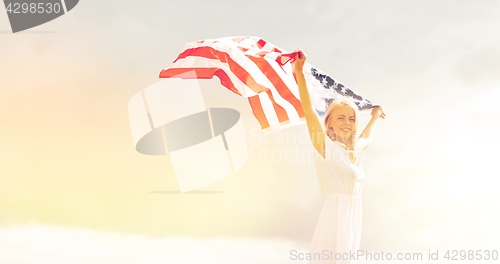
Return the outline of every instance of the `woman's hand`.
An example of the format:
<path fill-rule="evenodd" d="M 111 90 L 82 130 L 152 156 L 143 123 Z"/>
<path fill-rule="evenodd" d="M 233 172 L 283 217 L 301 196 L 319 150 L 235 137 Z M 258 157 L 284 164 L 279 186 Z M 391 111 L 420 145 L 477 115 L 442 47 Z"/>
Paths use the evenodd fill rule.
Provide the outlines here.
<path fill-rule="evenodd" d="M 386 109 L 385 108 L 381 106 L 378 106 L 373 108 L 371 114 L 373 119 L 374 118 L 381 118 L 385 119 L 386 115 L 385 113 Z"/>
<path fill-rule="evenodd" d="M 302 72 L 303 66 L 305 62 L 306 58 L 306 56 L 301 49 L 298 49 L 293 52 L 297 52 L 296 56 L 295 54 L 295 58 L 294 62 L 292 62 L 294 69 L 294 71 L 298 72 L 296 71 Z"/>

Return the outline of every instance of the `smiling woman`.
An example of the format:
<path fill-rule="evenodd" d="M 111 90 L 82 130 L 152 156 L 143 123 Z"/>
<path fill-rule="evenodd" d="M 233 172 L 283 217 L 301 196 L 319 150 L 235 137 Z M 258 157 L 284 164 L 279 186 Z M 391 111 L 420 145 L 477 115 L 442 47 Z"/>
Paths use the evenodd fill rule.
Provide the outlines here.
<path fill-rule="evenodd" d="M 322 128 L 318 117 L 312 105 L 302 68 L 306 58 L 302 51 L 298 50 L 295 60 L 294 69 L 300 94 L 301 102 L 304 111 L 311 140 L 320 157 L 315 159 L 317 174 L 320 190 L 325 200 L 311 243 L 310 254 L 314 256 L 319 256 L 325 252 L 331 255 L 346 254 L 358 251 L 360 244 L 362 217 L 362 210 L 361 195 L 365 180 L 365 174 L 358 160 L 357 155 L 367 148 L 371 141 L 376 122 L 380 118 L 385 118 L 384 108 L 380 107 L 372 108 L 372 118 L 358 138 L 356 133 L 359 119 L 358 106 L 347 99 L 337 99 L 329 106 L 324 123 L 326 133 Z M 314 258 L 309 259 L 309 263 L 338 263 L 336 258 Z M 356 263 L 356 260 L 346 260 L 341 263 Z"/>
<path fill-rule="evenodd" d="M 359 114 L 358 107 L 351 101 L 345 98 L 342 98 L 334 101 L 329 107 L 326 113 L 324 124 L 326 131 L 326 135 L 331 139 L 345 144 L 346 150 L 354 150 L 356 145 L 356 133 L 358 126 Z M 359 165 L 357 153 L 352 151 L 348 153 L 353 164 Z"/>
<path fill-rule="evenodd" d="M 333 106 L 327 114 L 328 119 L 325 119 L 325 124 L 328 124 L 327 130 L 327 134 L 333 133 L 332 137 L 333 136 L 337 136 L 336 140 L 346 142 L 349 137 L 356 132 L 357 125 L 357 121 L 355 112 L 354 107 L 346 105 L 340 105 L 336 110 L 335 116 L 332 117 Z M 335 102 L 340 102 L 339 100 Z"/>

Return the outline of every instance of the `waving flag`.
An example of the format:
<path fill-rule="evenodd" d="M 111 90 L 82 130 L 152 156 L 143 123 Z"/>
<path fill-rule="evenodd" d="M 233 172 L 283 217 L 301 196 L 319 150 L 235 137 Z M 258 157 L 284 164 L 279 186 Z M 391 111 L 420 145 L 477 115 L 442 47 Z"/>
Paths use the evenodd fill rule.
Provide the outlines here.
<path fill-rule="evenodd" d="M 211 39 L 187 43 L 175 61 L 167 68 L 161 71 L 160 78 L 178 78 L 189 79 L 194 75 L 188 73 L 194 70 L 198 79 L 211 79 L 215 74 L 220 80 L 222 85 L 238 95 L 247 97 L 254 115 L 264 130 L 277 130 L 286 126 L 303 123 L 305 118 L 300 101 L 298 87 L 294 77 L 291 63 L 296 53 L 289 53 L 258 37 L 229 37 L 217 39 Z M 340 96 L 347 96 L 356 103 L 361 110 L 372 108 L 376 105 L 310 64 L 306 63 L 304 67 L 304 74 L 313 103 L 319 115 L 323 115 L 330 103 Z"/>

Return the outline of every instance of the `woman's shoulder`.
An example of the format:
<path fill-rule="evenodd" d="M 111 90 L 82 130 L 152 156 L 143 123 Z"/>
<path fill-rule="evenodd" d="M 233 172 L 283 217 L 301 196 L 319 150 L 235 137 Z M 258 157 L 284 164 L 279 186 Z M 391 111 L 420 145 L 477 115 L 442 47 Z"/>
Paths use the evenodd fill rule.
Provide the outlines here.
<path fill-rule="evenodd" d="M 328 136 L 326 136 L 325 141 L 325 156 L 324 160 L 329 161 L 333 160 L 338 161 L 344 160 L 346 159 L 348 155 L 345 144 L 335 140 L 333 140 Z"/>
<path fill-rule="evenodd" d="M 332 146 L 331 147 L 344 149 L 345 150 L 347 149 L 346 145 L 338 141 L 332 139 L 328 136 L 326 136 L 325 143 L 325 148 L 328 145 Z"/>

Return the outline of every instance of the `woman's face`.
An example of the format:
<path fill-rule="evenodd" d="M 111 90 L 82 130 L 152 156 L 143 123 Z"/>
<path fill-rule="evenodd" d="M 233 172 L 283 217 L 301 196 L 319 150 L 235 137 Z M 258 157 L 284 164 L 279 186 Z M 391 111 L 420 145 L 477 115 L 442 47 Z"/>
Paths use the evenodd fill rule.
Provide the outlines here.
<path fill-rule="evenodd" d="M 333 110 L 330 117 L 328 121 L 328 125 L 330 129 L 334 131 L 337 136 L 337 141 L 346 142 L 348 138 L 352 135 L 355 124 L 356 119 L 354 110 L 350 106 L 346 105 L 341 105 Z"/>

